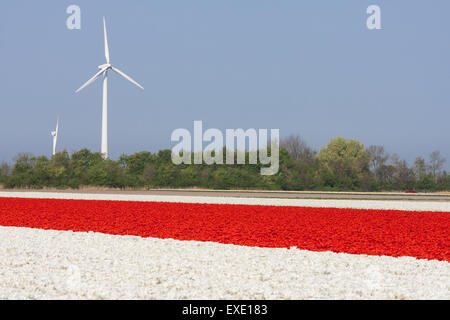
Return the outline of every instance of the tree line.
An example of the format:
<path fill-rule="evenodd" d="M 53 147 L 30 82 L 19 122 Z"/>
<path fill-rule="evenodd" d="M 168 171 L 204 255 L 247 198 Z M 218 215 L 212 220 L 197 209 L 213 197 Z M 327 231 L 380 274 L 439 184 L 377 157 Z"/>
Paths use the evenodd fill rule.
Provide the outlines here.
<path fill-rule="evenodd" d="M 431 153 L 428 160 L 418 156 L 410 166 L 396 154 L 389 155 L 382 146 L 373 145 L 366 148 L 359 141 L 340 137 L 332 139 L 318 151 L 312 150 L 298 134 L 280 140 L 279 172 L 271 176 L 264 176 L 260 174 L 261 163 L 228 165 L 216 164 L 184 164 L 176 165 L 172 163 L 171 150 L 162 150 L 156 153 L 144 151 L 128 155 L 124 154 L 117 160 L 104 159 L 100 153 L 83 149 L 70 154 L 65 150 L 49 158 L 45 156 L 34 156 L 28 153 L 22 153 L 16 156 L 12 165 L 4 162 L 0 165 L 0 183 L 7 188 L 79 188 L 83 186 L 96 186 L 118 188 L 186 188 L 193 187 L 219 189 L 311 190 L 332 191 L 403 191 L 407 190 L 428 191 L 439 191 L 450 190 L 450 175 L 442 168 L 446 160 L 438 151 Z"/>

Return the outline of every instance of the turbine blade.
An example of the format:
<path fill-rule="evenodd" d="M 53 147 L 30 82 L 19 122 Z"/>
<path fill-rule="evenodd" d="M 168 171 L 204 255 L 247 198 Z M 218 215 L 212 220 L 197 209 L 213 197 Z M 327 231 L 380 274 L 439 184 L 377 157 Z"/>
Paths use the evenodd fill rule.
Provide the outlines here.
<path fill-rule="evenodd" d="M 90 79 L 85 83 L 78 89 L 75 92 L 77 93 L 83 89 L 91 83 L 107 69 L 105 68 L 102 69 L 98 72 Z"/>
<path fill-rule="evenodd" d="M 107 37 L 106 24 L 105 19 L 103 16 L 104 32 L 104 37 L 105 51 L 105 55 L 107 64 L 111 63 L 110 62 L 109 50 Z"/>
<path fill-rule="evenodd" d="M 140 84 L 124 73 L 118 69 L 114 67 L 111 67 L 113 71 L 117 72 L 120 75 L 134 84 L 143 90 L 145 89 L 140 85 Z"/>

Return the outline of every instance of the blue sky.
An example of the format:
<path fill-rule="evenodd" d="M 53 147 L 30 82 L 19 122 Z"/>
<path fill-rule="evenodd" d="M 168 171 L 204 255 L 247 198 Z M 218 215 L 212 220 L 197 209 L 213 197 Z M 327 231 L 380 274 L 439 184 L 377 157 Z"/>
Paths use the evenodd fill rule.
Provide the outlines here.
<path fill-rule="evenodd" d="M 102 16 L 106 16 L 112 64 L 131 76 L 146 88 L 143 92 L 114 73 L 109 78 L 109 150 L 111 158 L 144 150 L 156 151 L 173 147 L 169 137 L 175 128 L 193 129 L 193 120 L 202 120 L 204 128 L 279 128 L 281 137 L 299 133 L 312 147 L 319 149 L 331 138 L 339 136 L 357 139 L 366 145 L 382 144 L 389 153 L 396 152 L 411 164 L 416 156 L 426 156 L 437 149 L 450 161 L 450 142 L 448 135 L 450 112 L 450 38 L 449 1 L 376 0 L 306 1 L 226 0 L 131 1 L 20 1 L 3 0 L 0 6 L 0 161 L 10 161 L 18 152 L 31 152 L 37 155 L 51 155 L 51 134 L 58 115 L 61 121 L 58 151 L 64 148 L 71 152 L 86 147 L 94 151 L 100 151 L 101 119 L 101 80 L 96 82 L 77 94 L 73 92 L 97 71 L 97 66 L 104 63 Z M 371 3 L 381 6 L 382 30 L 368 30 L 366 26 L 366 9 Z M 68 30 L 66 9 L 71 3 L 81 7 L 81 30 Z"/>

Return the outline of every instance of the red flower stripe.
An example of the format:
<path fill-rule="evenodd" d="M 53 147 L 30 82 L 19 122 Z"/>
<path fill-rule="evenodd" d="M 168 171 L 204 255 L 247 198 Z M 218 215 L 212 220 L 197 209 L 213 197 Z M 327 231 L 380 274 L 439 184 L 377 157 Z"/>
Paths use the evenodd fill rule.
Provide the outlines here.
<path fill-rule="evenodd" d="M 60 230 L 89 231 L 121 235 L 135 235 L 145 237 L 168 238 L 184 240 L 211 241 L 230 244 L 265 247 L 292 247 L 316 251 L 330 251 L 357 254 L 403 256 L 450 261 L 450 213 L 442 212 L 427 212 L 322 208 L 239 205 L 170 203 L 118 201 L 0 198 L 0 225 Z"/>

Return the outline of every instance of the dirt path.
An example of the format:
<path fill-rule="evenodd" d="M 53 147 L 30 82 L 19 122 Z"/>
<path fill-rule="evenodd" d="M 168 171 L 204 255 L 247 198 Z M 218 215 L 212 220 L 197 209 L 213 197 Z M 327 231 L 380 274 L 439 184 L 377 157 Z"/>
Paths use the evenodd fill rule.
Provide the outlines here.
<path fill-rule="evenodd" d="M 120 194 L 143 195 L 160 195 L 183 196 L 239 197 L 250 198 L 276 198 L 299 199 L 350 199 L 373 200 L 403 200 L 438 201 L 450 201 L 450 194 L 442 193 L 418 193 L 414 194 L 390 192 L 382 193 L 371 192 L 367 193 L 361 192 L 321 192 L 299 191 L 251 191 L 219 190 L 187 189 L 162 189 L 140 190 L 118 190 L 102 188 L 84 188 L 76 190 L 68 190 L 46 189 L 39 190 L 21 189 L 0 189 L 0 192 L 6 192 L 10 191 L 21 192 L 49 192 L 72 193 L 105 194 Z"/>

